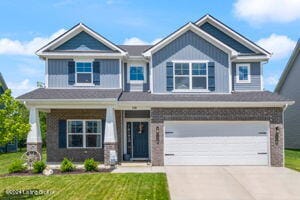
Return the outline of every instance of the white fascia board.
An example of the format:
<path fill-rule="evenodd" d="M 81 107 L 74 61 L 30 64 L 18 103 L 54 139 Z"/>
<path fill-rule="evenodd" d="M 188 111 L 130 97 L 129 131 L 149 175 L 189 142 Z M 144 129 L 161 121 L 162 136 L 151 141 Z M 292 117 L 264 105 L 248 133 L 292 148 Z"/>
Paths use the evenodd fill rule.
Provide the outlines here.
<path fill-rule="evenodd" d="M 189 23 L 180 29 L 176 32 L 171 35 L 167 38 L 165 38 L 162 42 L 157 45 L 154 45 L 153 48 L 151 48 L 145 52 L 144 51 L 143 56 L 148 57 L 152 56 L 151 55 L 159 50 L 176 39 L 181 35 L 187 31 L 190 30 L 192 31 L 202 38 L 218 47 L 219 48 L 227 53 L 228 53 L 233 56 L 238 55 L 238 52 L 213 37 L 192 23 L 191 22 Z"/>
<path fill-rule="evenodd" d="M 237 61 L 244 62 L 255 62 L 255 61 L 259 62 L 264 61 L 268 61 L 270 58 L 270 56 L 236 56 L 231 58 L 232 62 L 239 62 Z"/>
<path fill-rule="evenodd" d="M 219 28 L 224 32 L 228 34 L 240 42 L 244 45 L 248 47 L 252 50 L 260 52 L 265 54 L 269 56 L 271 56 L 271 54 L 265 50 L 249 41 L 233 31 L 227 27 L 210 16 L 208 15 L 207 15 L 200 20 L 195 23 L 197 24 L 195 25 L 200 26 L 206 22 L 210 22 L 213 26 L 214 25 Z"/>
<path fill-rule="evenodd" d="M 48 49 L 54 49 L 73 37 L 82 31 L 84 31 L 95 38 L 96 39 L 103 43 L 107 46 L 113 49 L 119 51 L 122 55 L 126 55 L 128 53 L 123 50 L 98 34 L 83 24 L 81 23 L 75 27 L 60 38 L 57 41 L 51 42 L 47 45 L 35 53 L 39 56 L 45 56 L 43 55 L 44 53 L 42 52 Z"/>
<path fill-rule="evenodd" d="M 53 58 L 51 59 L 60 58 L 80 58 L 84 57 L 99 58 L 122 58 L 123 56 L 122 54 L 118 53 L 102 53 L 86 52 L 82 53 L 74 52 L 44 52 L 39 55 L 40 56 L 46 58 Z"/>

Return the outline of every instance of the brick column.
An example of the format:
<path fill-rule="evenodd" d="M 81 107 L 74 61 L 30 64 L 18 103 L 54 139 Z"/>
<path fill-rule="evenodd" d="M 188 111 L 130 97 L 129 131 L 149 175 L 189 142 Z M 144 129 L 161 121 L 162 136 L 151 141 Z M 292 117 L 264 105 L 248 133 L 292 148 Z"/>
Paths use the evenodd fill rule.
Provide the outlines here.
<path fill-rule="evenodd" d="M 27 151 L 35 151 L 39 152 L 42 157 L 42 142 L 40 128 L 39 116 L 39 112 L 36 107 L 31 107 L 30 109 L 30 113 L 29 122 L 31 126 L 31 129 L 27 136 Z"/>
<path fill-rule="evenodd" d="M 116 156 L 116 163 L 118 158 L 117 139 L 117 133 L 115 116 L 115 112 L 112 106 L 109 106 L 106 111 L 105 131 L 104 136 L 104 163 L 105 165 L 109 165 L 113 163 L 110 163 L 111 157 L 110 159 L 111 152 L 114 152 Z"/>
<path fill-rule="evenodd" d="M 284 165 L 284 129 L 282 124 L 270 124 L 270 147 L 271 153 L 270 151 L 271 161 L 271 166 L 278 167 L 283 167 Z M 278 142 L 276 145 L 276 131 L 278 130 Z M 276 129 L 277 127 L 277 130 Z"/>
<path fill-rule="evenodd" d="M 151 123 L 151 162 L 153 166 L 163 166 L 164 164 L 164 127 L 163 123 Z"/>

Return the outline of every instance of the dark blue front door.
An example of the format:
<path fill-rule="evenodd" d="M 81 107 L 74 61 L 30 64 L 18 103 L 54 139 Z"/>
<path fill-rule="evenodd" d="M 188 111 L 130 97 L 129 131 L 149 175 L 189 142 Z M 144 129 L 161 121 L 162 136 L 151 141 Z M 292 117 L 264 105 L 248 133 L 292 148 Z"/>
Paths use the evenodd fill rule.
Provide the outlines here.
<path fill-rule="evenodd" d="M 148 145 L 148 122 L 133 122 L 132 125 L 133 143 L 133 158 L 148 158 L 148 150 L 149 152 Z"/>

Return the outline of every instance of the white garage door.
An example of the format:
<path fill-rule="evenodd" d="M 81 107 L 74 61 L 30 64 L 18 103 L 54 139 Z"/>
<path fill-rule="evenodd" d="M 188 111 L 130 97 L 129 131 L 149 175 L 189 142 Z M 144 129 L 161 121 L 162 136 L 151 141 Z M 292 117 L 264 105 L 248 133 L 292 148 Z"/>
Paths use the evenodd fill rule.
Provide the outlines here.
<path fill-rule="evenodd" d="M 165 165 L 268 165 L 268 136 L 269 122 L 229 122 L 201 121 L 195 122 L 187 121 L 173 122 L 165 122 Z"/>

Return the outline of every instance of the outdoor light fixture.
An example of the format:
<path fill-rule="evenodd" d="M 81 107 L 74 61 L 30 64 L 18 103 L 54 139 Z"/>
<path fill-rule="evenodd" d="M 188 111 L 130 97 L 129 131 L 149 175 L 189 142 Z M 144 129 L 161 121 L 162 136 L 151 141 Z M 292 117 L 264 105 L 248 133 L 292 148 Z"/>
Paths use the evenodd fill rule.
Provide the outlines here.
<path fill-rule="evenodd" d="M 278 145 L 279 139 L 279 133 L 280 131 L 278 125 L 275 129 L 275 144 Z"/>
<path fill-rule="evenodd" d="M 157 125 L 156 130 L 156 141 L 158 145 L 159 143 L 159 127 Z"/>

